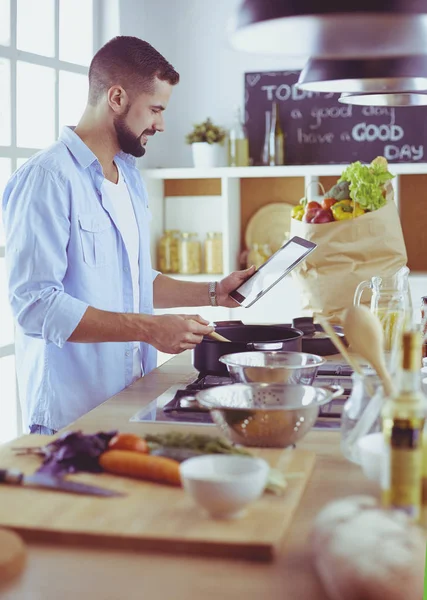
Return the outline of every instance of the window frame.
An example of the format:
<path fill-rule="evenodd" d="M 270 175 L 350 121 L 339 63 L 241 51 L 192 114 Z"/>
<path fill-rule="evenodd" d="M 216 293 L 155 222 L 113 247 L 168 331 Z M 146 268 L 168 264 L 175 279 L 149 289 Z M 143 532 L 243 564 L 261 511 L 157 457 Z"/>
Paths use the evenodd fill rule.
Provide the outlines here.
<path fill-rule="evenodd" d="M 29 158 L 39 149 L 17 147 L 17 116 L 16 112 L 17 94 L 17 61 L 22 61 L 42 66 L 53 68 L 56 74 L 55 89 L 55 138 L 59 136 L 59 71 L 63 70 L 85 75 L 88 73 L 88 67 L 59 60 L 59 10 L 60 0 L 55 0 L 55 57 L 46 57 L 17 49 L 17 0 L 10 0 L 11 6 L 10 14 L 11 42 L 10 46 L 0 46 L 0 58 L 10 59 L 11 85 L 11 146 L 0 146 L 0 157 L 12 158 L 12 173 L 16 168 L 16 162 L 18 158 Z M 101 0 L 93 0 L 93 22 L 94 26 L 93 55 L 101 45 Z"/>
<path fill-rule="evenodd" d="M 64 61 L 59 59 L 59 14 L 60 0 L 54 0 L 55 48 L 54 57 L 47 57 L 17 49 L 17 0 L 10 0 L 10 46 L 0 45 L 0 59 L 6 59 L 10 60 L 11 106 L 11 146 L 0 146 L 0 157 L 10 158 L 12 174 L 16 169 L 18 159 L 29 158 L 40 149 L 17 147 L 17 61 L 23 61 L 37 65 L 54 68 L 55 72 L 55 138 L 57 139 L 59 135 L 59 71 L 67 71 L 80 74 L 87 75 L 89 67 Z M 93 55 L 101 45 L 102 37 L 102 0 L 93 0 L 93 49 Z M 16 354 L 13 342 L 12 344 L 0 345 L 0 359 Z M 16 408 L 17 418 L 17 434 L 22 433 L 22 421 L 17 391 L 18 406 Z M 0 260 L 4 260 L 5 254 L 5 246 L 0 244 Z M 2 191 L 0 190 L 0 200 Z"/>

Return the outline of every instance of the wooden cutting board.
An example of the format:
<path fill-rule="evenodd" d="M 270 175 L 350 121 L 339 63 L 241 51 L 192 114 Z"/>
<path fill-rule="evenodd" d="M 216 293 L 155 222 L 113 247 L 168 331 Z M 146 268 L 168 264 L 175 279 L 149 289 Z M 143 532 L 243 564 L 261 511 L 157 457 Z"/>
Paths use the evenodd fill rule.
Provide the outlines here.
<path fill-rule="evenodd" d="M 128 496 L 116 498 L 101 498 L 5 485 L 0 485 L 0 526 L 11 528 L 30 541 L 44 541 L 130 549 L 159 551 L 263 560 L 272 560 L 291 522 L 314 466 L 315 454 L 306 450 L 287 450 L 284 456 L 280 450 L 262 449 L 253 452 L 276 467 L 281 457 L 280 467 L 288 476 L 288 485 L 285 495 L 280 497 L 265 492 L 262 498 L 250 505 L 246 517 L 234 520 L 215 520 L 205 516 L 193 502 L 192 498 L 182 489 L 105 474 L 80 474 L 67 477 L 73 480 L 125 492 Z M 24 436 L 0 449 L 0 468 L 16 468 L 28 474 L 33 473 L 41 463 L 38 457 L 29 455 L 17 456 L 10 448 L 44 444 L 50 441 L 49 436 Z"/>

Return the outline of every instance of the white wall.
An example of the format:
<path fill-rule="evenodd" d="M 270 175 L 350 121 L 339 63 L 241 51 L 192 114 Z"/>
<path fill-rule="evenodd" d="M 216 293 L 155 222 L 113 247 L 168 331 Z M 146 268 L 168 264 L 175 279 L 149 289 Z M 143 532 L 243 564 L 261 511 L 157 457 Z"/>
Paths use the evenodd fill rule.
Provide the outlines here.
<path fill-rule="evenodd" d="M 100 22 L 98 23 L 99 31 L 99 47 L 115 36 L 120 35 L 121 31 L 120 7 L 120 0 L 105 0 L 102 6 L 102 10 L 100 13 Z"/>
<path fill-rule="evenodd" d="M 243 106 L 244 94 L 244 72 L 271 70 L 301 69 L 304 63 L 295 59 L 254 55 L 234 51 L 227 39 L 227 24 L 241 0 L 120 0 L 120 33 L 124 35 L 135 35 L 149 42 L 171 62 L 181 75 L 181 81 L 174 91 L 166 115 L 166 132 L 150 140 L 146 155 L 142 161 L 141 167 L 177 167 L 192 166 L 190 147 L 186 145 L 184 139 L 193 124 L 209 116 L 224 127 L 230 128 L 235 105 Z M 238 309 L 233 312 L 232 318 L 239 318 L 247 322 L 290 322 L 295 316 L 301 316 L 300 298 L 290 277 L 282 281 L 277 287 L 274 294 L 267 295 L 250 310 Z M 427 294 L 427 278 L 423 275 L 411 276 L 411 288 L 414 306 L 415 321 L 419 321 L 419 304 L 421 296 Z M 210 313 L 209 319 L 223 318 Z"/>
<path fill-rule="evenodd" d="M 243 106 L 244 85 L 243 72 L 262 70 L 297 69 L 303 66 L 301 61 L 248 54 L 235 51 L 229 44 L 226 30 L 228 22 L 241 0 L 121 0 L 120 12 L 121 34 L 141 37 L 150 43 L 169 60 L 181 75 L 181 81 L 174 91 L 166 115 L 166 131 L 150 141 L 142 164 L 144 168 L 155 167 L 192 166 L 190 146 L 186 145 L 184 139 L 193 123 L 210 117 L 226 128 L 231 126 L 235 105 Z"/>

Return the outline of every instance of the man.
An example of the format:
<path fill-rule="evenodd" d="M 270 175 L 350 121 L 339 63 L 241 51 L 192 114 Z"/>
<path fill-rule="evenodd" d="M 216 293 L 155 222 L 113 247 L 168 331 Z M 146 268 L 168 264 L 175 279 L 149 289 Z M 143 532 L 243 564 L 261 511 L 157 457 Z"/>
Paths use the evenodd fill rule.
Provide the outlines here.
<path fill-rule="evenodd" d="M 88 104 L 76 129 L 65 127 L 56 144 L 34 156 L 13 175 L 6 188 L 3 202 L 10 299 L 16 322 L 16 350 L 19 390 L 23 405 L 25 421 L 33 433 L 52 433 L 70 423 L 124 388 L 156 366 L 156 349 L 169 353 L 178 353 L 195 347 L 213 329 L 199 316 L 171 315 L 153 316 L 153 299 L 155 308 L 210 305 L 237 306 L 228 294 L 247 278 L 251 271 L 233 273 L 217 284 L 179 282 L 152 270 L 149 247 L 149 212 L 145 188 L 133 158 L 143 156 L 149 137 L 164 130 L 163 113 L 180 76 L 160 53 L 139 38 L 121 36 L 113 39 L 97 52 L 90 65 Z"/>

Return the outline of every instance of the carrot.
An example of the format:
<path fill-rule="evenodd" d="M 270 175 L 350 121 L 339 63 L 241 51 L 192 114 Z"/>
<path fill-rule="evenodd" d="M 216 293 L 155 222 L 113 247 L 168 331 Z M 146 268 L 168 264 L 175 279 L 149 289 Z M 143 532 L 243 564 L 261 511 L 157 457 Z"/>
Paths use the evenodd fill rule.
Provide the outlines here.
<path fill-rule="evenodd" d="M 130 433 L 116 434 L 109 442 L 109 449 L 113 450 L 129 450 L 141 452 L 147 454 L 149 453 L 149 449 L 148 445 L 146 441 L 135 434 Z"/>
<path fill-rule="evenodd" d="M 179 486 L 181 485 L 180 470 L 178 462 L 169 458 L 147 455 L 137 452 L 126 450 L 109 450 L 101 454 L 99 459 L 99 463 L 104 470 L 111 473 L 147 480 Z"/>

